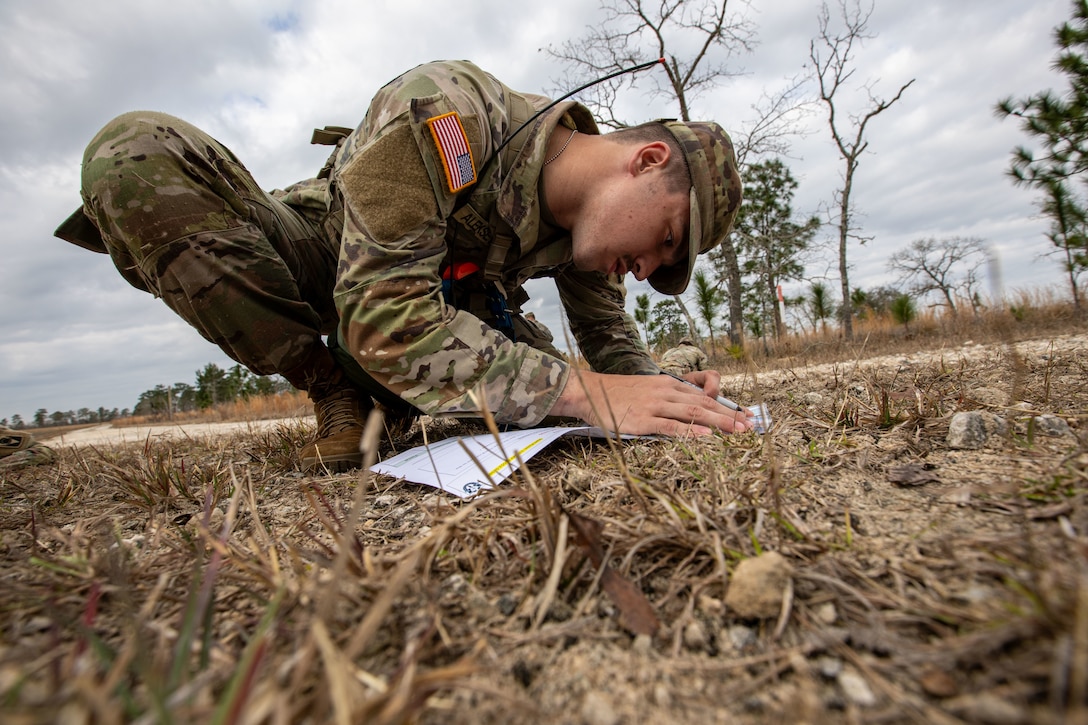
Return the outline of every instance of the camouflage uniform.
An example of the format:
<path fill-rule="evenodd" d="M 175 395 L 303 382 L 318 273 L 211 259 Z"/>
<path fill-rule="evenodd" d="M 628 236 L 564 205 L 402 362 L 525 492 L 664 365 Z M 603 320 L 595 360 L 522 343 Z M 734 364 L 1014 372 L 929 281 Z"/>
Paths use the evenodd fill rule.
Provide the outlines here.
<path fill-rule="evenodd" d="M 708 369 L 708 357 L 700 348 L 691 343 L 682 343 L 678 346 L 667 351 L 662 355 L 660 366 L 663 371 L 676 375 L 682 376 L 690 372 Z"/>
<path fill-rule="evenodd" d="M 34 465 L 40 465 L 52 463 L 56 460 L 56 454 L 52 449 L 39 442 L 28 432 L 0 426 L 0 471 L 11 470 Z"/>
<path fill-rule="evenodd" d="M 414 68 L 379 91 L 357 130 L 328 128 L 314 135 L 338 144 L 319 176 L 270 194 L 263 192 L 231 152 L 198 129 L 164 114 L 132 113 L 114 120 L 91 142 L 83 162 L 83 208 L 58 229 L 58 236 L 110 255 L 127 281 L 156 295 L 233 358 L 260 374 L 278 372 L 303 390 L 345 370 L 352 381 L 386 403 L 404 401 L 431 415 L 477 415 L 485 405 L 499 421 L 533 426 L 545 416 L 561 394 L 570 371 L 544 327 L 520 314 L 526 279 L 553 276 L 574 338 L 594 369 L 606 373 L 654 373 L 658 371 L 625 309 L 622 279 L 574 269 L 570 237 L 547 217 L 539 181 L 550 132 L 560 124 L 584 133 L 599 133 L 588 109 L 573 102 L 560 103 L 517 132 L 548 99 L 516 93 L 468 62 L 437 62 Z M 692 240 L 708 248 L 731 222 L 740 199 L 735 169 L 729 177 L 702 178 L 702 196 L 728 197 L 731 214 L 712 209 L 701 216 L 709 233 Z M 496 284 L 506 298 L 517 342 L 497 330 L 488 305 Z M 441 292 L 443 271 L 469 261 L 481 271 L 453 285 L 448 302 Z M 688 270 L 658 269 L 658 289 L 686 286 Z M 698 151 L 699 141 L 689 132 L 684 153 Z M 728 139 L 721 133 L 716 145 L 733 159 Z M 332 363 L 319 337 L 331 333 Z"/>

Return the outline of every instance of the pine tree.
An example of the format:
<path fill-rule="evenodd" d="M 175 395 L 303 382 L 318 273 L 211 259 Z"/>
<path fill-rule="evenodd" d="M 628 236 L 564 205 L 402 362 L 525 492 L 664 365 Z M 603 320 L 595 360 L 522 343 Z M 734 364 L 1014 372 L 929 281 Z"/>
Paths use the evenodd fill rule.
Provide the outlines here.
<path fill-rule="evenodd" d="M 1069 87 L 1063 95 L 1049 90 L 1018 100 L 1008 97 L 997 104 L 995 111 L 999 117 L 1013 116 L 1020 119 L 1022 130 L 1039 141 L 1041 147 L 1038 153 L 1024 146 L 1014 149 L 1009 172 L 1015 183 L 1043 192 L 1041 208 L 1052 224 L 1047 235 L 1063 258 L 1076 309 L 1082 310 L 1080 276 L 1088 270 L 1088 201 L 1084 196 L 1084 175 L 1088 170 L 1088 0 L 1074 0 L 1073 17 L 1055 30 L 1055 41 L 1060 51 L 1052 67 L 1066 77 Z"/>

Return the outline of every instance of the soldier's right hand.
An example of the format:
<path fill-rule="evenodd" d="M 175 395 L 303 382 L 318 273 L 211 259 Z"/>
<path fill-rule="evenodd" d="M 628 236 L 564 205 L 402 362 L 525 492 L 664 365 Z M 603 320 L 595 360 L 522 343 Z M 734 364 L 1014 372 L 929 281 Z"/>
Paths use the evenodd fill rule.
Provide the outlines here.
<path fill-rule="evenodd" d="M 745 412 L 735 411 L 721 404 L 701 390 L 665 375 L 612 375 L 572 369 L 564 390 L 550 414 L 581 419 L 589 424 L 626 434 L 684 436 L 707 435 L 717 430 L 728 432 L 745 432 L 753 427 Z"/>

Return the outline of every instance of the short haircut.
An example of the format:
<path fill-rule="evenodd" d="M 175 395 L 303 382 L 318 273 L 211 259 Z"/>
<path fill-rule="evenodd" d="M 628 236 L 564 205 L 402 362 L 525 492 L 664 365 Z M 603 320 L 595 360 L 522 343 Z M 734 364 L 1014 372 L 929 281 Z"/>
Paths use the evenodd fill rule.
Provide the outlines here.
<path fill-rule="evenodd" d="M 662 123 L 654 121 L 619 129 L 606 135 L 605 138 L 627 145 L 635 145 L 656 142 L 665 142 L 670 148 L 670 157 L 666 170 L 665 182 L 668 193 L 687 193 L 693 183 L 684 153 L 675 137 Z"/>

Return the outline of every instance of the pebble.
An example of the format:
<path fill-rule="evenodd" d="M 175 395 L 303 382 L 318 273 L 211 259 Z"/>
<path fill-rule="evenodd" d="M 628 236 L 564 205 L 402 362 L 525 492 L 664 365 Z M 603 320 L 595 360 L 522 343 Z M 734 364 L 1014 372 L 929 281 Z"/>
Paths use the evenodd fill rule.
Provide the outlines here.
<path fill-rule="evenodd" d="M 708 641 L 707 635 L 705 629 L 700 621 L 695 620 L 688 623 L 685 627 L 683 633 L 683 640 L 685 647 L 692 651 L 702 651 L 706 649 Z"/>
<path fill-rule="evenodd" d="M 1072 431 L 1068 423 L 1065 419 L 1055 415 L 1049 414 L 1032 417 L 1035 432 L 1040 435 L 1057 437 L 1069 435 L 1073 435 Z"/>
<path fill-rule="evenodd" d="M 639 634 L 634 639 L 632 646 L 633 651 L 640 654 L 649 654 L 653 649 L 653 644 L 652 637 L 647 634 Z"/>
<path fill-rule="evenodd" d="M 618 725 L 620 718 L 611 703 L 601 693 L 591 692 L 586 694 L 581 707 L 581 715 L 584 722 L 588 725 Z"/>
<path fill-rule="evenodd" d="M 214 537 L 220 534 L 225 516 L 224 512 L 218 508 L 212 508 L 209 515 L 208 530 Z M 191 533 L 196 534 L 204 520 L 204 516 L 203 512 L 199 512 L 191 517 L 186 523 L 185 526 Z"/>
<path fill-rule="evenodd" d="M 986 446 L 992 436 L 1004 436 L 1007 432 L 1007 424 L 1003 418 L 991 413 L 980 411 L 969 411 L 954 414 L 951 419 L 946 441 L 950 448 L 957 449 L 978 449 Z"/>
<path fill-rule="evenodd" d="M 816 620 L 821 623 L 827 625 L 834 624 L 838 617 L 835 605 L 831 602 L 825 602 L 817 607 L 814 613 Z"/>
<path fill-rule="evenodd" d="M 518 605 L 518 598 L 508 593 L 500 596 L 497 605 L 500 612 L 505 616 L 509 616 L 513 614 Z"/>
<path fill-rule="evenodd" d="M 449 576 L 444 583 L 444 588 L 452 595 L 456 597 L 463 596 L 468 588 L 468 582 L 464 575 L 460 573 L 456 573 Z"/>
<path fill-rule="evenodd" d="M 852 703 L 860 707 L 870 707 L 876 704 L 877 700 L 869 685 L 861 675 L 854 670 L 844 668 L 837 678 L 844 696 Z"/>
<path fill-rule="evenodd" d="M 758 641 L 755 630 L 749 627 L 742 625 L 735 625 L 728 628 L 727 632 L 729 640 L 737 651 L 743 651 L 756 645 Z"/>
<path fill-rule="evenodd" d="M 731 576 L 725 600 L 726 606 L 738 616 L 742 618 L 757 618 L 764 619 L 778 616 L 781 609 L 783 596 L 792 576 L 792 568 L 787 560 L 778 552 L 769 552 L 741 561 Z"/>
<path fill-rule="evenodd" d="M 719 599 L 702 593 L 698 598 L 697 602 L 697 606 L 700 612 L 709 616 L 718 617 L 722 615 L 724 611 L 724 603 Z"/>
<path fill-rule="evenodd" d="M 816 658 L 813 663 L 817 671 L 823 677 L 830 680 L 838 678 L 843 670 L 843 663 L 841 659 L 831 656 L 825 655 Z"/>
<path fill-rule="evenodd" d="M 398 497 L 392 494 L 381 494 L 373 499 L 370 505 L 374 508 L 387 508 L 392 506 L 398 501 Z"/>

